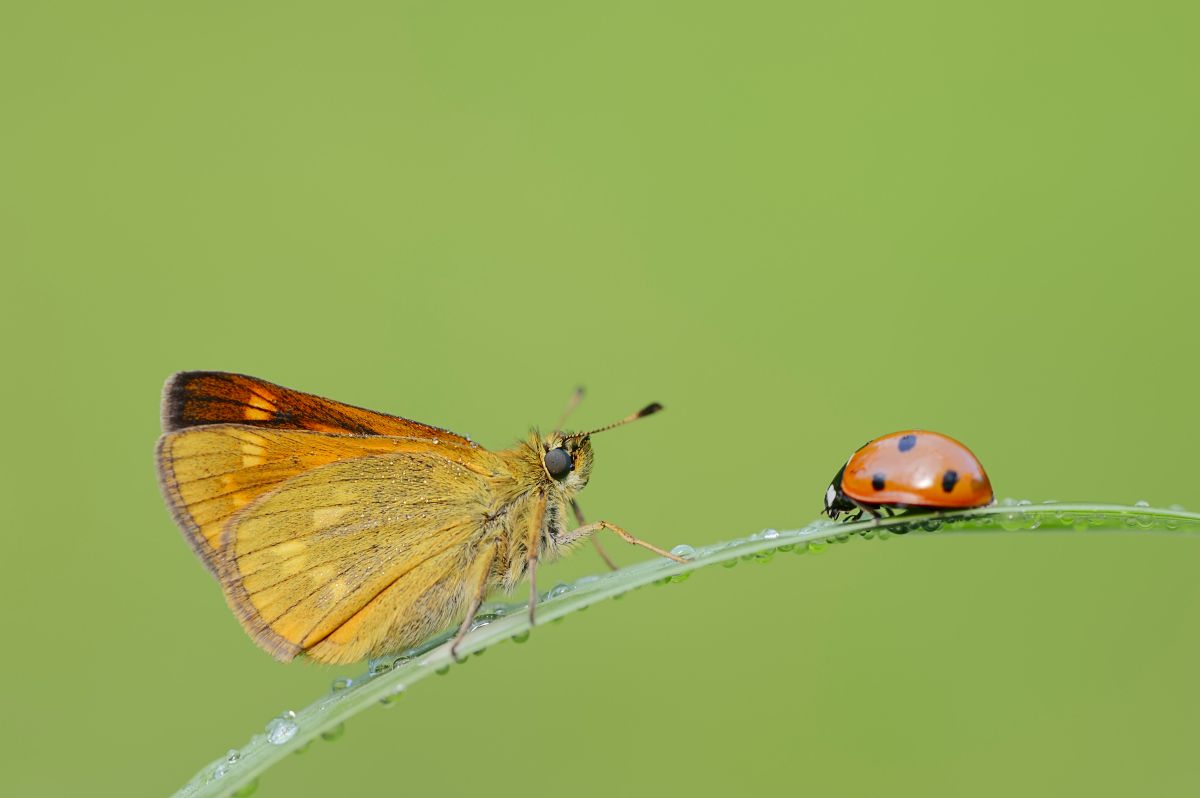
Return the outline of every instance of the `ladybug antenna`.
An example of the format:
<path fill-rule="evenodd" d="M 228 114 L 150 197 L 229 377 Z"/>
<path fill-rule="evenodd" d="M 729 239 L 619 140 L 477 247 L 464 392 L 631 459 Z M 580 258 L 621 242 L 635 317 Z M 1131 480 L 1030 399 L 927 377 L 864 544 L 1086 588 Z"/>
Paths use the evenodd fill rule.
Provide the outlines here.
<path fill-rule="evenodd" d="M 624 425 L 636 420 L 649 416 L 662 410 L 663 406 L 660 403 L 654 402 L 631 414 L 617 421 L 599 428 L 586 432 L 576 433 L 567 437 L 570 439 L 577 439 L 586 438 L 597 433 L 610 430 Z"/>

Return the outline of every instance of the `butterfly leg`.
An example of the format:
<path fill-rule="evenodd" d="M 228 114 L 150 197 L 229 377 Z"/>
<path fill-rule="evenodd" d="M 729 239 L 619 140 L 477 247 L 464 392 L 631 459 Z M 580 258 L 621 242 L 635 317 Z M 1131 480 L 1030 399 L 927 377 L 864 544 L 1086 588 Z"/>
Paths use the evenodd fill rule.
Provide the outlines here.
<path fill-rule="evenodd" d="M 606 521 L 601 521 L 579 527 L 558 539 L 558 544 L 567 545 L 583 536 L 591 534 L 602 529 L 607 529 L 613 532 L 629 543 L 643 547 L 663 557 L 685 564 L 688 561 L 645 541 L 640 540 L 624 529 Z"/>
<path fill-rule="evenodd" d="M 536 606 L 538 599 L 538 594 L 536 584 L 536 570 L 538 561 L 546 508 L 546 494 L 541 494 L 535 502 L 533 511 L 530 515 L 526 542 L 527 550 L 527 570 L 530 586 L 529 615 L 530 625 L 535 625 L 536 619 Z"/>
<path fill-rule="evenodd" d="M 597 552 L 611 570 L 618 570 L 619 568 L 609 556 L 599 541 L 598 537 L 592 536 L 591 540 Z M 577 525 L 581 527 L 586 526 L 586 521 L 576 500 L 572 499 L 570 503 L 576 520 Z"/>
<path fill-rule="evenodd" d="M 457 648 L 471 628 L 477 613 L 483 603 L 487 590 L 489 572 L 495 556 L 495 547 L 490 547 L 483 553 L 472 564 L 467 577 L 467 582 L 471 589 L 471 594 L 466 615 L 450 645 L 449 652 L 453 660 L 457 662 L 462 662 L 457 653 Z"/>

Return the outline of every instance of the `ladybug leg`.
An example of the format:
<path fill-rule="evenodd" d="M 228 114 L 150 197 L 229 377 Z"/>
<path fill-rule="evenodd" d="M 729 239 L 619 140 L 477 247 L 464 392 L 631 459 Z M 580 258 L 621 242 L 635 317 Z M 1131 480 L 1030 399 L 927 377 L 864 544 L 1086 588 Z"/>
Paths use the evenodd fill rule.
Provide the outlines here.
<path fill-rule="evenodd" d="M 863 513 L 870 515 L 872 519 L 877 521 L 881 519 L 882 517 L 878 511 L 872 506 L 861 503 L 854 499 L 848 497 L 850 502 L 854 504 L 858 509 L 858 512 L 854 519 L 857 520 L 862 517 Z"/>

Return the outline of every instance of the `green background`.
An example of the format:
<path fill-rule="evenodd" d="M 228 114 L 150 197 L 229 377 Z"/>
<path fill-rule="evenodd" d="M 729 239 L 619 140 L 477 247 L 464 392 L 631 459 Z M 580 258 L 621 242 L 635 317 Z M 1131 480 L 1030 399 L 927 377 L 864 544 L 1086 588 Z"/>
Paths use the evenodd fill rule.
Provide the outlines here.
<path fill-rule="evenodd" d="M 668 412 L 602 438 L 583 508 L 665 546 L 706 543 L 813 520 L 832 472 L 865 439 L 904 427 L 932 427 L 970 443 L 1002 497 L 1200 504 L 1197 477 L 1198 27 L 1194 2 L 504 3 L 216 2 L 5 4 L 0 12 L 0 195 L 4 433 L 0 596 L 5 607 L 1 792 L 13 795 L 164 795 L 286 708 L 300 709 L 348 669 L 278 664 L 251 645 L 165 512 L 152 470 L 161 382 L 176 369 L 229 369 L 457 430 L 496 448 L 555 418 L 575 383 L 590 387 L 575 422 L 600 425 L 656 399 Z M 1186 795 L 1200 790 L 1196 719 L 1200 704 L 1200 540 L 1128 534 L 923 536 L 699 574 L 680 587 L 651 589 L 536 631 L 527 646 L 505 645 L 354 720 L 338 744 L 319 743 L 266 774 L 259 794 L 722 794 L 789 790 L 817 795 Z M 587 548 L 545 575 L 545 585 L 602 569 Z M 612 540 L 623 563 L 645 556 Z"/>

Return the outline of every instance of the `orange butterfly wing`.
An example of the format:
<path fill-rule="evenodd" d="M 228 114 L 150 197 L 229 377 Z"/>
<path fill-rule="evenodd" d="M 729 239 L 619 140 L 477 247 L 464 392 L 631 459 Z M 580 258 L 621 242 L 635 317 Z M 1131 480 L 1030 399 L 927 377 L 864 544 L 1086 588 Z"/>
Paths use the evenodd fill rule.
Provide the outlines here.
<path fill-rule="evenodd" d="M 229 423 L 280 429 L 291 429 L 355 435 L 378 435 L 448 441 L 467 446 L 474 446 L 469 439 L 446 430 L 406 419 L 338 402 L 280 386 L 246 375 L 222 372 L 191 371 L 178 373 L 169 378 L 164 388 L 162 404 L 162 420 L 164 433 L 202 425 Z"/>
<path fill-rule="evenodd" d="M 463 577 L 470 572 L 477 581 L 487 580 L 495 544 L 487 542 L 488 480 L 447 458 L 427 453 L 401 453 L 332 463 L 295 477 L 242 509 L 224 526 L 218 563 L 220 579 L 230 606 L 256 643 L 284 662 L 303 652 L 318 662 L 345 663 L 411 646 L 440 629 L 461 613 L 473 587 Z"/>
<path fill-rule="evenodd" d="M 244 375 L 213 372 L 183 372 L 170 377 L 163 392 L 163 421 L 165 432 L 157 444 L 157 463 L 160 485 L 178 526 L 210 572 L 217 573 L 222 529 L 237 511 L 298 475 L 328 463 L 383 454 L 431 452 L 445 457 L 481 474 L 492 473 L 483 463 L 485 451 L 462 436 L 431 426 L 305 394 Z"/>

